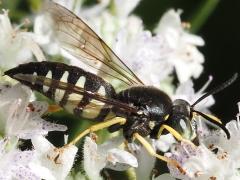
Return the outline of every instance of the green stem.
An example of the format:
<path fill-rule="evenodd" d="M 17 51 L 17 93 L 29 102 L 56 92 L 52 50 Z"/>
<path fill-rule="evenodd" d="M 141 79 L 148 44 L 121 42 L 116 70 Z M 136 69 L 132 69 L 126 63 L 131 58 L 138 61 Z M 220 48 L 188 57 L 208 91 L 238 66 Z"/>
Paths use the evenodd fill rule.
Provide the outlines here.
<path fill-rule="evenodd" d="M 220 1 L 221 0 L 203 0 L 199 7 L 194 13 L 190 19 L 191 27 L 191 32 L 195 33 L 196 32 L 198 31 L 207 19 L 212 13 L 217 6 Z"/>

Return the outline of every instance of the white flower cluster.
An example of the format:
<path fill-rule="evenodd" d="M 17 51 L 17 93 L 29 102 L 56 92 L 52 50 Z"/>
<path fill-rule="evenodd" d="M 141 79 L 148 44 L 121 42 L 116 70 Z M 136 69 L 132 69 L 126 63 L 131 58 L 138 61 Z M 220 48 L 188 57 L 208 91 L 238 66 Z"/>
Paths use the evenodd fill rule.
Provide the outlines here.
<path fill-rule="evenodd" d="M 185 143 L 177 144 L 172 152 L 167 155 L 171 157 L 178 161 L 186 171 L 185 175 L 181 174 L 175 169 L 170 168 L 171 175 L 177 178 L 182 179 L 195 179 L 199 180 L 212 179 L 223 180 L 227 179 L 231 180 L 235 180 L 239 179 L 239 169 L 240 167 L 239 162 L 240 156 L 239 152 L 240 138 L 240 130 L 239 113 L 237 116 L 237 120 L 233 120 L 227 123 L 226 127 L 229 131 L 231 135 L 230 139 L 227 139 L 226 134 L 222 131 L 214 131 L 212 132 L 205 127 L 200 125 L 197 127 L 201 127 L 198 130 L 199 144 L 198 146 L 194 146 Z"/>
<path fill-rule="evenodd" d="M 33 38 L 34 34 L 29 32 L 26 32 L 20 29 L 23 25 L 27 23 L 27 21 L 26 20 L 23 24 L 13 28 L 9 19 L 7 10 L 3 10 L 3 14 L 0 14 L 0 70 L 3 71 L 12 68 L 21 63 L 28 61 L 32 58 L 32 55 L 34 55 L 38 61 L 42 61 L 46 59 L 45 58 L 40 48 L 37 43 L 34 42 Z"/>
<path fill-rule="evenodd" d="M 202 95 L 205 87 L 195 94 L 191 78 L 198 78 L 203 69 L 204 56 L 198 51 L 197 46 L 204 46 L 203 38 L 189 33 L 180 18 L 181 11 L 170 10 L 166 12 L 160 20 L 154 33 L 144 29 L 141 19 L 131 13 L 141 0 L 102 0 L 96 5 L 87 8 L 82 5 L 82 0 L 62 0 L 56 1 L 81 16 L 112 48 L 116 53 L 145 84 L 160 87 L 169 90 L 173 98 L 179 97 L 192 102 Z M 48 109 L 48 103 L 31 100 L 33 95 L 30 89 L 19 84 L 13 85 L 4 82 L 1 76 L 0 93 L 0 179 L 65 179 L 73 166 L 75 157 L 78 149 L 73 145 L 56 148 L 45 138 L 49 131 L 66 131 L 66 126 L 47 122 L 41 117 Z M 162 135 L 158 141 L 149 140 L 156 150 L 164 152 L 171 151 L 166 155 L 177 160 L 182 167 L 186 170 L 186 174 L 179 173 L 177 169 L 169 166 L 170 172 L 173 177 L 184 179 L 239 179 L 239 155 L 238 150 L 240 136 L 239 121 L 230 121 L 227 127 L 232 136 L 228 141 L 221 131 L 208 131 L 205 125 L 200 124 L 196 132 L 199 137 L 199 146 L 184 142 L 180 144 L 170 135 Z M 21 31 L 22 24 L 13 28 L 8 17 L 8 11 L 4 10 L 0 17 L 0 74 L 6 70 L 28 61 L 34 57 L 38 61 L 46 60 L 39 44 L 45 53 L 52 56 L 60 54 L 67 58 L 72 57 L 62 50 L 54 36 L 54 31 L 47 25 L 48 19 L 43 15 L 38 15 L 34 21 L 34 32 Z M 100 145 L 96 144 L 94 138 L 87 137 L 83 146 L 83 168 L 89 179 L 102 179 L 100 172 L 105 168 L 121 171 L 125 171 L 131 167 L 135 168 L 133 177 L 144 180 L 149 178 L 155 162 L 155 158 L 151 157 L 144 148 L 133 143 L 133 147 L 126 150 L 122 138 L 116 137 Z M 19 147 L 21 140 L 31 140 L 33 146 L 31 150 L 22 151 Z M 180 84 L 176 89 L 171 83 L 171 74 L 176 71 Z M 205 110 L 215 102 L 211 96 L 198 109 Z M 82 173 L 75 173 L 75 179 L 86 179 Z M 170 174 L 158 176 L 158 179 L 171 179 Z M 74 58 L 69 60 L 73 64 L 79 64 Z"/>
<path fill-rule="evenodd" d="M 19 84 L 12 86 L 6 83 L 0 83 L 0 122 L 1 126 L 0 131 L 1 136 L 0 145 L 0 179 L 54 179 L 64 179 L 68 174 L 73 164 L 75 155 L 77 151 L 77 148 L 73 146 L 64 149 L 60 154 L 54 146 L 43 137 L 50 131 L 66 131 L 66 126 L 52 123 L 45 121 L 40 117 L 48 110 L 48 104 L 44 102 L 34 101 L 30 101 L 31 93 L 32 93 L 30 89 Z M 33 150 L 21 151 L 18 146 L 24 138 L 24 140 L 30 139 L 33 145 Z M 60 163 L 56 163 L 55 159 L 58 155 Z"/>

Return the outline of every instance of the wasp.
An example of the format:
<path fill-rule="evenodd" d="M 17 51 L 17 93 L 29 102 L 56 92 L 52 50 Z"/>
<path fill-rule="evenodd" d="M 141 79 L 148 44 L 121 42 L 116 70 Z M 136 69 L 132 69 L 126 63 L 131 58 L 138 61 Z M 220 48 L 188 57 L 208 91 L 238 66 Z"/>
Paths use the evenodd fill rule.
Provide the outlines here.
<path fill-rule="evenodd" d="M 158 138 L 164 129 L 170 132 L 177 140 L 192 139 L 194 132 L 191 122 L 196 113 L 222 129 L 229 139 L 230 134 L 220 120 L 213 116 L 208 115 L 194 109 L 195 105 L 202 101 L 205 98 L 220 91 L 228 86 L 235 81 L 238 75 L 236 74 L 230 79 L 202 96 L 191 105 L 186 100 L 180 99 L 172 100 L 166 93 L 159 89 L 152 86 L 146 86 L 90 27 L 77 16 L 67 9 L 56 3 L 49 1 L 46 8 L 46 12 L 51 18 L 55 33 L 59 41 L 62 48 L 92 68 L 98 70 L 98 75 L 87 71 L 79 67 L 72 66 L 57 62 L 31 62 L 26 64 L 22 64 L 15 68 L 6 71 L 5 74 L 17 80 L 23 84 L 55 101 L 56 103 L 67 111 L 77 116 L 98 121 L 99 123 L 90 127 L 81 133 L 72 141 L 68 144 L 74 144 L 87 134 L 107 127 L 110 132 L 114 132 L 122 129 L 123 135 L 128 142 L 138 140 L 148 151 L 152 155 L 164 161 L 172 163 L 179 168 L 177 163 L 163 156 L 157 154 L 150 145 L 143 137 Z"/>

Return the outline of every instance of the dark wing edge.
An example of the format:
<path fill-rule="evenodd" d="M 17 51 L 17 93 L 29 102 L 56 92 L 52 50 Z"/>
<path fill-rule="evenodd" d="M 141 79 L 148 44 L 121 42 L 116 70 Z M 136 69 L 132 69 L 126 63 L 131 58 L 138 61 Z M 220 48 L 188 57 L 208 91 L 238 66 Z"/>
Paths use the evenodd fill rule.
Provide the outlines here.
<path fill-rule="evenodd" d="M 77 16 L 67 9 L 58 4 L 51 1 L 48 1 L 45 7 L 46 10 L 50 15 L 53 21 L 54 29 L 56 33 L 57 38 L 61 45 L 61 47 L 75 57 L 79 59 L 84 63 L 98 70 L 108 82 L 112 79 L 116 79 L 128 86 L 139 85 L 143 85 L 143 83 L 126 65 L 96 33 L 83 21 Z"/>

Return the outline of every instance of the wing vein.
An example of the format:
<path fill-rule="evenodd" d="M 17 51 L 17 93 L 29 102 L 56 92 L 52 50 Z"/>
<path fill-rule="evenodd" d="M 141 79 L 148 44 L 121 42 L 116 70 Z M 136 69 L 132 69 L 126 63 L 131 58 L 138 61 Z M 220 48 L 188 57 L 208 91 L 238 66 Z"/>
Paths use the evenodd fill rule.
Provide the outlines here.
<path fill-rule="evenodd" d="M 125 75 L 122 72 L 117 69 L 115 68 L 117 67 L 111 66 L 104 61 L 103 61 L 93 54 L 92 53 L 90 50 L 88 53 L 87 49 L 84 50 L 80 48 L 80 47 L 73 44 L 70 45 L 70 44 L 67 45 L 73 46 L 73 47 L 78 49 L 88 54 L 89 56 L 89 54 L 96 59 L 91 59 L 89 58 L 87 59 L 93 60 L 97 60 L 101 62 L 105 65 L 111 68 L 117 72 L 118 74 L 122 75 Z M 80 40 L 74 38 L 75 37 L 67 32 L 60 30 L 59 30 L 60 32 L 65 33 L 76 40 L 77 41 L 80 43 L 81 43 Z M 126 77 L 124 76 L 124 78 L 125 78 L 131 82 L 132 83 L 127 83 L 127 84 L 132 85 L 137 82 L 132 82 L 132 78 L 131 80 L 130 78 L 126 76 Z M 116 78 L 124 82 L 125 84 L 126 82 L 126 81 L 120 78 Z M 82 56 L 84 55 L 79 55 L 83 58 L 88 58 L 86 57 Z M 97 50 L 99 49 L 96 47 L 92 44 L 90 45 L 93 45 L 96 49 Z M 61 41 L 61 40 L 59 41 L 63 43 L 66 41 Z M 71 55 L 71 51 L 68 50 L 68 51 Z M 121 68 L 120 65 L 119 68 Z M 97 70 L 102 70 L 100 69 L 99 69 Z M 106 73 L 107 72 L 103 71 L 104 72 Z M 114 76 L 112 77 L 117 77 L 115 76 Z M 66 48 L 65 50 L 67 50 Z M 109 76 L 109 73 L 108 74 Z"/>
<path fill-rule="evenodd" d="M 110 83 L 114 80 L 117 80 L 125 84 L 125 88 L 132 85 L 143 85 L 142 81 L 134 74 L 131 70 L 111 49 L 86 23 L 77 16 L 67 9 L 58 4 L 48 0 L 47 7 L 47 11 L 52 18 L 55 28 L 57 37 L 63 49 L 64 49 L 72 55 L 76 57 L 81 57 L 79 60 L 100 72 L 103 79 L 104 79 Z M 120 86 L 116 82 L 117 88 Z"/>

